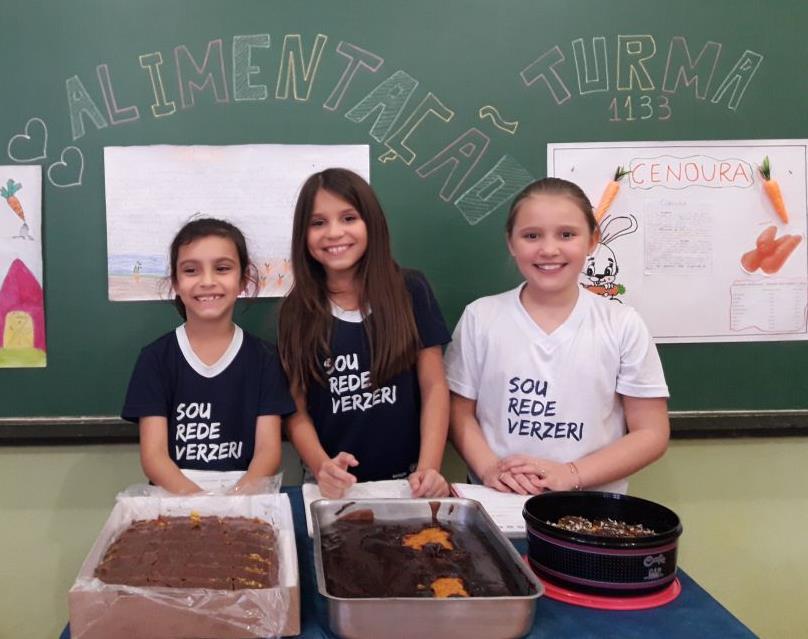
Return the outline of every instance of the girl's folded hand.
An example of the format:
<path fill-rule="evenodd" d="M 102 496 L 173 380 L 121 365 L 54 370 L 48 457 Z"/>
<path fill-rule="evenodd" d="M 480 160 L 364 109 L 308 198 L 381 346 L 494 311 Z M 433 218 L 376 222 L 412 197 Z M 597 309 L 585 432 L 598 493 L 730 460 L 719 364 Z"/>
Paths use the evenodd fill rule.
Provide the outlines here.
<path fill-rule="evenodd" d="M 518 472 L 514 470 L 509 470 L 502 467 L 503 460 L 501 460 L 487 469 L 482 478 L 483 484 L 501 492 L 517 493 L 522 495 L 537 494 L 542 492 L 542 488 L 536 476 L 530 473 Z"/>
<path fill-rule="evenodd" d="M 570 464 L 518 454 L 502 458 L 498 465 L 499 472 L 505 474 L 519 473 L 530 476 L 533 483 L 539 488 L 538 493 L 547 490 L 560 491 L 574 489 L 579 478 L 570 471 Z"/>

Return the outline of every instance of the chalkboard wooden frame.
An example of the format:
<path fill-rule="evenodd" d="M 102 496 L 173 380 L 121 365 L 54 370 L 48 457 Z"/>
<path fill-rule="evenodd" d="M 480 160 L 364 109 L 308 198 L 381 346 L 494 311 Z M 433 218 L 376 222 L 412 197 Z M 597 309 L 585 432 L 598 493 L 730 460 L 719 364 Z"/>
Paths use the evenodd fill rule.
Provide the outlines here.
<path fill-rule="evenodd" d="M 90 417 L 30 418 L 0 418 L 0 446 L 43 445 L 81 445 L 85 444 L 138 443 L 138 430 L 136 425 L 113 416 L 94 416 Z M 808 410 L 793 411 L 679 411 L 670 413 L 672 439 L 699 439 L 725 437 L 785 437 L 808 436 Z"/>

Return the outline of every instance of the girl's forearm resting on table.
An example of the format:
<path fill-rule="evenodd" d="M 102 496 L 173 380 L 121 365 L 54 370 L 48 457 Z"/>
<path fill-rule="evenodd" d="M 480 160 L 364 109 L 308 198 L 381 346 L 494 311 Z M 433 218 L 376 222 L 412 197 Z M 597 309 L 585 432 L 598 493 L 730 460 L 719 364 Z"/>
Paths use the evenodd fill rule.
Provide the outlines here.
<path fill-rule="evenodd" d="M 578 471 L 581 488 L 596 486 L 627 477 L 661 457 L 667 449 L 669 438 L 669 422 L 666 398 L 636 398 L 622 397 L 628 433 L 615 442 L 576 461 L 575 465 Z"/>
<path fill-rule="evenodd" d="M 440 473 L 447 436 L 449 420 L 449 393 L 443 366 L 442 354 L 440 345 L 423 349 L 419 352 L 417 366 L 418 381 L 421 395 L 420 432 L 421 442 L 417 470 L 435 469 Z"/>
<path fill-rule="evenodd" d="M 351 454 L 344 452 L 339 452 L 333 459 L 328 456 L 320 441 L 313 423 L 306 410 L 304 397 L 300 394 L 292 392 L 297 409 L 295 414 L 286 419 L 286 424 L 288 436 L 304 463 L 316 478 L 318 485 L 323 496 L 327 498 L 340 498 L 348 488 L 356 482 L 355 476 L 348 472 L 348 468 L 358 465 L 357 461 Z"/>
<path fill-rule="evenodd" d="M 150 416 L 139 419 L 140 445 L 140 457 L 143 470 L 150 481 L 156 485 L 176 494 L 189 494 L 198 492 L 202 489 L 195 483 L 186 477 L 168 454 L 168 427 L 166 417 Z"/>
<path fill-rule="evenodd" d="M 246 486 L 275 474 L 279 470 L 281 459 L 281 439 L 280 435 L 281 421 L 280 417 L 276 415 L 265 415 L 257 417 L 256 427 L 254 453 L 247 470 L 237 484 L 237 487 Z"/>
<path fill-rule="evenodd" d="M 293 396 L 296 406 L 296 412 L 285 419 L 286 434 L 304 463 L 315 476 L 323 463 L 330 459 L 321 444 L 315 428 L 307 411 L 304 397 L 299 393 L 293 391 Z"/>
<path fill-rule="evenodd" d="M 481 427 L 476 417 L 476 401 L 452 392 L 451 399 L 450 435 L 453 443 L 461 456 L 476 475 L 482 480 L 487 471 L 497 465 L 498 459 L 484 438 Z"/>

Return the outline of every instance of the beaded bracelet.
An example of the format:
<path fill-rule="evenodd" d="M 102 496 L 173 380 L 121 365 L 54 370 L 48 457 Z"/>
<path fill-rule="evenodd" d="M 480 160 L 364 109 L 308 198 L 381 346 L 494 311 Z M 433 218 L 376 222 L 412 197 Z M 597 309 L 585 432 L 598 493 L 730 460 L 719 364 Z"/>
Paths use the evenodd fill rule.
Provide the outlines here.
<path fill-rule="evenodd" d="M 575 483 L 573 487 L 573 491 L 579 491 L 582 489 L 579 471 L 578 471 L 577 467 L 574 462 L 568 462 L 568 467 L 570 471 L 575 477 Z"/>

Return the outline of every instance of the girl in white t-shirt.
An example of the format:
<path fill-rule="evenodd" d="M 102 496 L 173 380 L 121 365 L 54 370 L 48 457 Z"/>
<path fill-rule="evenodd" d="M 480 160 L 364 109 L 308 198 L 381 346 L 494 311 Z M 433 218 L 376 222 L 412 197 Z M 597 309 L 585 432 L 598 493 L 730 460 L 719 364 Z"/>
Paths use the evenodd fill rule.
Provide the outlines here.
<path fill-rule="evenodd" d="M 471 479 L 499 490 L 527 494 L 551 490 L 592 489 L 626 492 L 628 476 L 662 456 L 669 440 L 668 391 L 657 351 L 642 320 L 631 307 L 584 290 L 578 282 L 586 257 L 597 245 L 598 231 L 591 204 L 581 189 L 571 182 L 546 177 L 527 186 L 514 200 L 506 222 L 507 246 L 525 280 L 517 289 L 475 301 L 466 308 L 456 328 L 445 359 L 451 395 L 451 439 L 469 466 Z"/>

